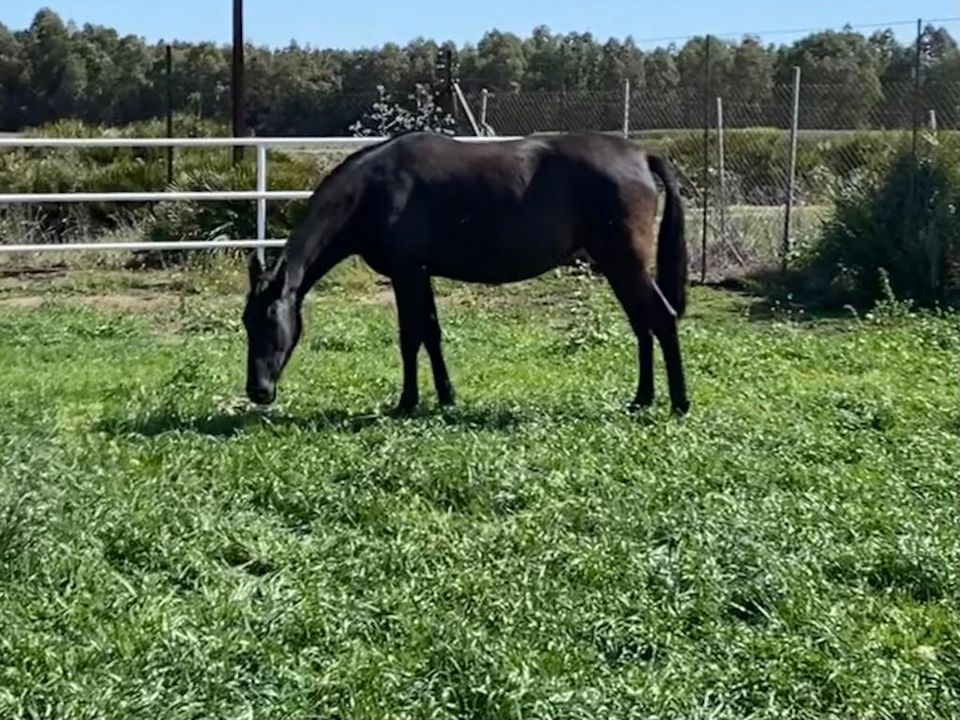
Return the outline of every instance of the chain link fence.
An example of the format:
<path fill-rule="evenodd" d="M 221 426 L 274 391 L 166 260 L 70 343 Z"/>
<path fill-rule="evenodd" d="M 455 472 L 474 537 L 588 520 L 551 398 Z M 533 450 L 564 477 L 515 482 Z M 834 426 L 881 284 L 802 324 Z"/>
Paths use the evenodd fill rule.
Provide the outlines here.
<path fill-rule="evenodd" d="M 688 209 L 688 236 L 693 270 L 709 281 L 779 266 L 816 236 L 836 194 L 865 182 L 875 183 L 897 153 L 910 148 L 915 135 L 936 141 L 956 141 L 960 124 L 960 81 L 928 88 L 913 82 L 886 83 L 867 108 L 854 91 L 832 85 L 804 84 L 801 77 L 797 107 L 795 167 L 789 237 L 786 228 L 786 209 L 791 185 L 792 127 L 794 119 L 794 85 L 778 85 L 766 88 L 727 86 L 721 96 L 706 85 L 657 91 L 646 88 L 622 92 L 508 93 L 470 94 L 466 100 L 475 110 L 485 104 L 484 121 L 499 135 L 581 131 L 624 132 L 644 146 L 668 155 L 682 181 Z"/>

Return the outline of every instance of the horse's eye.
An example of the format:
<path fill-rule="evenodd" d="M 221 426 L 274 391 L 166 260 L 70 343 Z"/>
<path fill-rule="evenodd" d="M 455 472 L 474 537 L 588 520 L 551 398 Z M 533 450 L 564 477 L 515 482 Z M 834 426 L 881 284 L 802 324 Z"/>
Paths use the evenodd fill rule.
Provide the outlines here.
<path fill-rule="evenodd" d="M 270 320 L 274 320 L 277 316 L 277 312 L 275 307 L 271 305 L 267 310 L 267 316 Z"/>

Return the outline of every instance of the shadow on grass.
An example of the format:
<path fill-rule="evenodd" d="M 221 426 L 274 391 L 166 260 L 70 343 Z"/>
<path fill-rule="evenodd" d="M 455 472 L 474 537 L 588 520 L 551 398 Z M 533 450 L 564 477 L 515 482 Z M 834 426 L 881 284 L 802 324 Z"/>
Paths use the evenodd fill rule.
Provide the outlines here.
<path fill-rule="evenodd" d="M 379 408 L 367 411 L 355 412 L 342 409 L 327 409 L 300 415 L 251 410 L 239 413 L 203 414 L 192 415 L 166 410 L 134 418 L 106 418 L 97 424 L 96 430 L 112 435 L 135 435 L 154 437 L 170 433 L 187 433 L 220 438 L 232 438 L 248 430 L 276 427 L 295 427 L 308 430 L 347 433 L 356 433 L 379 424 L 409 422 L 439 422 L 449 426 L 494 431 L 512 430 L 522 424 L 526 419 L 522 414 L 506 408 L 489 407 L 485 408 L 424 408 L 407 415 L 399 414 L 389 409 Z"/>
<path fill-rule="evenodd" d="M 763 322 L 788 319 L 797 323 L 808 323 L 851 319 L 851 313 L 848 307 L 831 307 L 824 305 L 822 296 L 810 291 L 807 278 L 794 271 L 785 274 L 778 270 L 756 272 L 747 276 L 704 283 L 695 283 L 699 286 L 727 291 L 739 297 L 741 303 L 747 310 L 746 316 L 750 321 Z"/>

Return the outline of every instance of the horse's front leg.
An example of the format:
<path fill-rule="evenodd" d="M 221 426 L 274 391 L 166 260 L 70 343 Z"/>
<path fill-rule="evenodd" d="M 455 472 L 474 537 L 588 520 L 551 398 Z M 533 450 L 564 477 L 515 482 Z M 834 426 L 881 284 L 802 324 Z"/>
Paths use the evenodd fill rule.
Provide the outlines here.
<path fill-rule="evenodd" d="M 454 404 L 454 393 L 441 349 L 442 335 L 433 291 L 430 279 L 426 278 L 424 282 L 425 303 L 424 336 L 424 345 L 430 358 L 438 401 L 441 406 L 450 406 Z"/>
<path fill-rule="evenodd" d="M 403 387 L 396 411 L 400 413 L 408 413 L 415 409 L 419 401 L 417 366 L 417 356 L 424 338 L 426 310 L 425 297 L 421 278 L 399 277 L 393 279 L 394 292 L 396 301 L 399 327 L 399 339 L 403 370 Z"/>

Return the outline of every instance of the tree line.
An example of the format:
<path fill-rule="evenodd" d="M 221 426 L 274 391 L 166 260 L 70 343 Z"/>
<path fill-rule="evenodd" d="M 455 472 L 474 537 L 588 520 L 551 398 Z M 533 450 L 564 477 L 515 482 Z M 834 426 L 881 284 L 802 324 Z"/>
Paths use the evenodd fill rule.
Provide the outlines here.
<path fill-rule="evenodd" d="M 806 105 L 839 127 L 898 124 L 913 116 L 915 100 L 905 90 L 912 87 L 918 47 L 899 42 L 890 29 L 865 35 L 849 28 L 812 34 L 793 43 L 776 46 L 748 36 L 736 42 L 695 37 L 682 44 L 643 50 L 630 38 L 601 41 L 588 33 L 556 34 L 541 25 L 525 38 L 493 29 L 477 43 L 462 46 L 419 38 L 404 46 L 388 43 L 376 49 L 321 49 L 292 43 L 279 49 L 246 46 L 247 122 L 260 135 L 341 134 L 370 106 L 381 86 L 398 97 L 415 92 L 417 87 L 443 88 L 447 79 L 455 76 L 467 93 L 488 89 L 503 103 L 527 93 L 554 93 L 573 96 L 594 92 L 615 96 L 629 79 L 636 96 L 653 107 L 658 103 L 678 126 L 694 127 L 702 120 L 703 90 L 709 57 L 710 93 L 731 98 L 735 122 L 736 107 L 756 110 L 763 122 L 778 122 L 762 109 L 776 105 L 796 66 L 802 67 Z M 13 31 L 0 24 L 0 130 L 10 131 L 68 118 L 115 126 L 160 116 L 166 111 L 168 84 L 175 113 L 227 121 L 230 116 L 230 48 L 212 43 L 172 42 L 172 75 L 166 76 L 165 45 L 88 23 L 79 28 L 48 9 L 41 9 L 27 29 Z M 956 123 L 960 101 L 960 50 L 945 28 L 927 26 L 920 39 L 922 105 L 940 108 L 942 124 Z"/>

